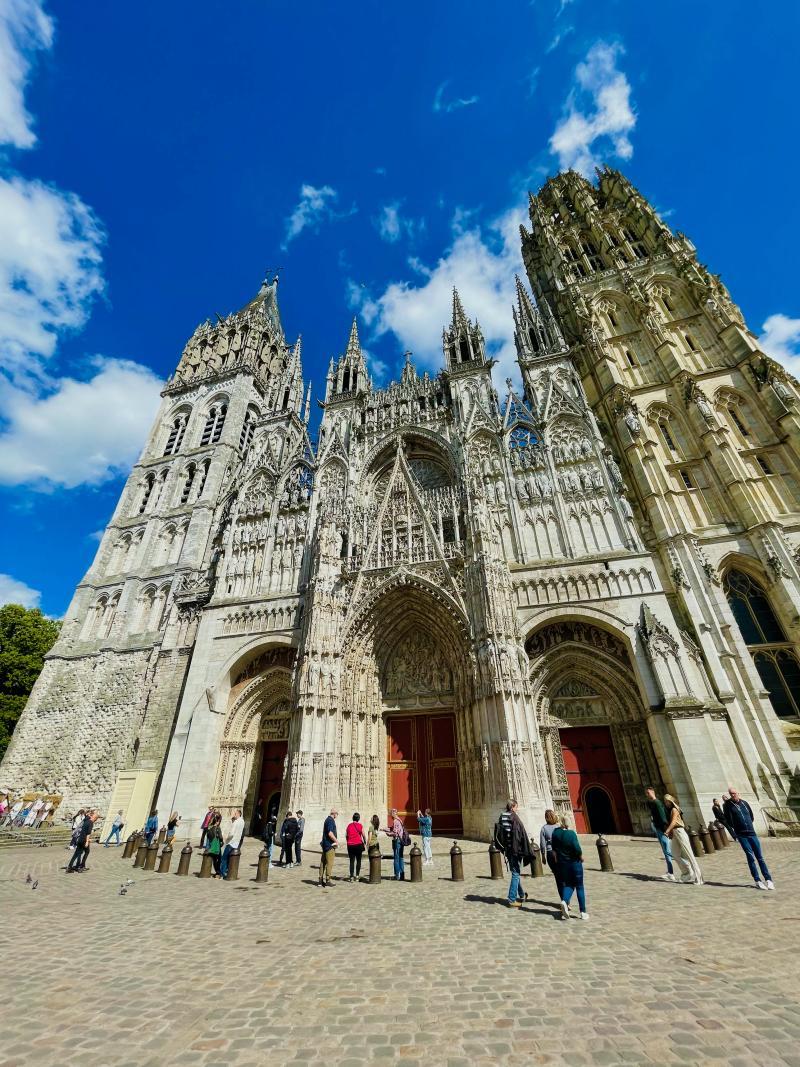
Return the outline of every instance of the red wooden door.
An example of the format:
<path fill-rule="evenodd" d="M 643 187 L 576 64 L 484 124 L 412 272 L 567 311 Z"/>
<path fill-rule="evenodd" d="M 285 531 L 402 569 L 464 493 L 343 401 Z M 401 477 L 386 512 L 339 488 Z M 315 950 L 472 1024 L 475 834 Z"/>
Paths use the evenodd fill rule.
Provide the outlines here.
<path fill-rule="evenodd" d="M 597 832 L 598 828 L 591 826 L 591 817 L 587 810 L 587 792 L 591 799 L 593 789 L 603 789 L 609 796 L 613 829 L 602 828 L 604 832 L 631 833 L 630 818 L 609 727 L 604 726 L 594 727 L 577 727 L 560 730 L 560 740 L 577 833 Z"/>
<path fill-rule="evenodd" d="M 395 807 L 409 830 L 418 830 L 416 811 L 430 807 L 432 814 L 434 832 L 461 833 L 463 828 L 456 756 L 455 716 L 452 712 L 434 715 L 392 716 L 387 720 L 387 780 L 389 809 Z"/>
<path fill-rule="evenodd" d="M 285 760 L 288 749 L 288 740 L 266 741 L 262 743 L 262 764 L 258 792 L 253 810 L 251 832 L 259 837 L 263 832 L 271 801 L 277 818 Z M 278 827 L 281 821 L 278 817 Z"/>

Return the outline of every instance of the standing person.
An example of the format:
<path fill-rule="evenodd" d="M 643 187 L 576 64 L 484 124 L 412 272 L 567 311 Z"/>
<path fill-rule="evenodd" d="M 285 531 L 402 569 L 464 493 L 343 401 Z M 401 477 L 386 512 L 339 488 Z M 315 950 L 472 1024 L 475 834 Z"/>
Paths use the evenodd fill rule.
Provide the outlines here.
<path fill-rule="evenodd" d="M 668 820 L 668 824 L 665 833 L 677 847 L 677 860 L 683 872 L 681 881 L 699 885 L 703 884 L 702 872 L 692 851 L 689 838 L 686 832 L 681 810 L 674 797 L 669 794 L 664 794 L 664 805 Z"/>
<path fill-rule="evenodd" d="M 736 834 L 725 810 L 725 803 L 730 800 L 729 794 L 723 793 L 721 797 L 722 803 L 721 807 L 722 815 L 721 821 L 723 825 L 734 841 L 736 839 Z"/>
<path fill-rule="evenodd" d="M 104 845 L 107 849 L 112 836 L 116 837 L 116 845 L 121 845 L 120 837 L 121 831 L 124 825 L 123 810 L 119 809 L 118 813 L 115 815 L 111 829 Z"/>
<path fill-rule="evenodd" d="M 211 855 L 214 869 L 213 877 L 218 879 L 221 875 L 220 868 L 221 855 L 223 844 L 221 826 L 221 816 L 215 812 L 212 816 L 211 820 L 206 830 L 206 852 Z"/>
<path fill-rule="evenodd" d="M 87 814 L 86 809 L 81 808 L 72 818 L 72 830 L 70 844 L 66 847 L 71 848 L 76 848 L 77 839 L 85 816 Z"/>
<path fill-rule="evenodd" d="M 517 801 L 511 798 L 501 814 L 495 827 L 495 842 L 504 854 L 511 874 L 507 902 L 510 908 L 520 908 L 527 897 L 521 886 L 521 869 L 523 864 L 530 862 L 531 852 L 527 831 L 517 813 Z"/>
<path fill-rule="evenodd" d="M 281 860 L 288 869 L 294 866 L 292 861 L 294 844 L 298 827 L 298 822 L 291 811 L 287 811 L 286 816 L 282 824 L 280 833 L 281 843 Z"/>
<path fill-rule="evenodd" d="M 758 889 L 773 891 L 775 887 L 762 853 L 760 841 L 755 829 L 752 810 L 748 802 L 741 797 L 737 790 L 729 787 L 729 796 L 724 805 L 724 812 L 736 838 L 745 853 L 750 871 Z"/>
<path fill-rule="evenodd" d="M 264 832 L 264 841 L 269 857 L 269 864 L 272 865 L 272 854 L 277 825 L 275 814 L 269 813 L 267 817 Z"/>
<path fill-rule="evenodd" d="M 393 808 L 390 813 L 392 824 L 385 829 L 385 833 L 392 838 L 394 869 L 394 880 L 405 880 L 404 855 L 404 848 L 408 839 L 404 825 L 398 814 L 397 809 Z"/>
<path fill-rule="evenodd" d="M 86 859 L 89 853 L 91 836 L 96 816 L 95 812 L 91 809 L 83 815 L 81 823 L 77 833 L 75 849 L 66 869 L 67 874 L 84 870 Z"/>
<path fill-rule="evenodd" d="M 296 815 L 298 827 L 294 842 L 295 862 L 295 866 L 301 866 L 302 848 L 302 840 L 304 832 L 305 822 L 302 810 L 298 809 Z"/>
<path fill-rule="evenodd" d="M 647 805 L 649 810 L 652 830 L 658 839 L 666 862 L 667 872 L 662 878 L 669 881 L 675 882 L 673 859 L 670 840 L 666 833 L 669 820 L 663 803 L 658 799 L 655 791 L 652 787 L 648 787 L 645 792 Z"/>
<path fill-rule="evenodd" d="M 210 805 L 201 823 L 201 836 L 199 848 L 203 849 L 208 833 L 208 829 L 213 819 L 216 810 Z"/>
<path fill-rule="evenodd" d="M 562 883 L 561 896 L 561 918 L 567 921 L 570 917 L 569 905 L 574 890 L 577 895 L 581 919 L 587 921 L 589 917 L 586 908 L 582 849 L 576 833 L 570 826 L 569 819 L 565 816 L 560 819 L 560 824 L 552 833 L 552 846 L 556 854 Z"/>
<path fill-rule="evenodd" d="M 424 815 L 418 810 L 417 815 L 419 828 L 422 841 L 423 851 L 423 865 L 433 864 L 432 849 L 432 816 L 430 808 L 426 808 Z"/>
<path fill-rule="evenodd" d="M 165 838 L 165 843 L 171 846 L 177 830 L 177 828 L 181 820 L 179 815 L 177 812 L 173 811 L 170 816 L 167 825 L 167 830 Z"/>
<path fill-rule="evenodd" d="M 233 809 L 232 814 L 232 823 L 231 828 L 227 837 L 225 846 L 220 863 L 220 874 L 223 879 L 227 879 L 229 865 L 230 855 L 233 850 L 241 847 L 244 833 L 244 822 L 240 809 Z"/>
<path fill-rule="evenodd" d="M 324 822 L 321 841 L 321 858 L 319 870 L 319 886 L 324 887 L 332 887 L 332 875 L 336 848 L 338 844 L 338 838 L 336 824 L 336 819 L 338 812 L 336 808 L 332 808 L 329 815 Z"/>
<path fill-rule="evenodd" d="M 158 811 L 154 810 L 148 818 L 146 822 L 144 831 L 146 843 L 149 846 L 153 838 L 158 831 L 159 827 L 158 820 Z"/>
<path fill-rule="evenodd" d="M 346 844 L 349 860 L 349 882 L 358 881 L 360 876 L 361 861 L 366 845 L 366 839 L 363 826 L 360 821 L 360 813 L 354 812 L 351 823 L 346 827 Z"/>
<path fill-rule="evenodd" d="M 559 824 L 559 819 L 551 808 L 545 811 L 545 823 L 540 830 L 540 852 L 555 879 L 559 897 L 561 901 L 563 884 L 560 873 L 557 859 L 552 842 L 552 836 Z"/>

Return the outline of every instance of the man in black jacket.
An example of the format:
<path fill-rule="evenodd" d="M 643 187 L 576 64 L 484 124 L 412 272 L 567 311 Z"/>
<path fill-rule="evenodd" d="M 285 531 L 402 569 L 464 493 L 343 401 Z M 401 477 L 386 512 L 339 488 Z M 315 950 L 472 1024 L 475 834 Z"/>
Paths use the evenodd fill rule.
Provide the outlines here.
<path fill-rule="evenodd" d="M 750 871 L 758 889 L 763 890 L 775 890 L 769 870 L 763 857 L 759 838 L 755 830 L 752 810 L 747 801 L 743 799 L 735 789 L 729 788 L 729 797 L 724 803 L 724 812 L 727 822 L 731 827 L 736 839 L 745 853 Z"/>
<path fill-rule="evenodd" d="M 89 850 L 89 844 L 96 816 L 94 809 L 90 809 L 86 813 L 78 830 L 75 849 L 66 869 L 67 874 L 84 870 Z"/>
<path fill-rule="evenodd" d="M 505 809 L 501 814 L 495 828 L 495 844 L 504 852 L 511 876 L 508 894 L 508 906 L 512 908 L 520 908 L 522 903 L 527 899 L 527 894 L 521 888 L 521 868 L 524 863 L 530 862 L 531 854 L 530 844 L 527 832 L 517 813 L 517 802 L 512 799 L 507 804 Z"/>

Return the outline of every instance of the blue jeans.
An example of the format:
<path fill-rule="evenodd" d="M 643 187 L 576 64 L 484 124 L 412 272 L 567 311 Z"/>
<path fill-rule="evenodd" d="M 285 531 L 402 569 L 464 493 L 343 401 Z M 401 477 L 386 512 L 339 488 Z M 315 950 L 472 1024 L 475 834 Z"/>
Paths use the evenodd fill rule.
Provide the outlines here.
<path fill-rule="evenodd" d="M 121 842 L 120 837 L 122 827 L 120 826 L 112 827 L 112 828 L 106 840 L 105 844 L 107 847 L 113 835 L 116 839 L 116 843 L 118 846 Z"/>
<path fill-rule="evenodd" d="M 511 880 L 509 885 L 508 898 L 509 903 L 517 900 L 524 901 L 524 893 L 520 885 L 521 875 L 521 857 L 510 853 L 507 857 L 508 866 L 511 873 Z"/>
<path fill-rule="evenodd" d="M 572 897 L 573 891 L 576 892 L 581 913 L 586 912 L 586 903 L 583 879 L 583 864 L 579 861 L 559 861 L 559 870 L 564 883 L 561 893 L 561 899 L 568 905 Z"/>
<path fill-rule="evenodd" d="M 670 840 L 665 834 L 657 829 L 652 822 L 651 827 L 658 839 L 666 862 L 668 874 L 673 874 L 673 859 Z"/>
<path fill-rule="evenodd" d="M 753 878 L 757 883 L 763 875 L 763 880 L 771 880 L 771 876 L 762 854 L 759 837 L 755 834 L 740 834 L 737 839 L 746 855 L 749 868 Z M 756 865 L 756 861 L 761 871 L 760 876 Z"/>
<path fill-rule="evenodd" d="M 394 877 L 397 879 L 404 875 L 404 860 L 403 856 L 404 848 L 402 841 L 398 838 L 393 838 L 392 843 L 394 867 Z"/>
<path fill-rule="evenodd" d="M 223 851 L 220 862 L 220 874 L 222 878 L 226 878 L 228 873 L 229 861 L 230 855 L 233 849 L 232 845 L 226 844 Z"/>
<path fill-rule="evenodd" d="M 149 848 L 151 842 L 157 831 L 152 830 L 145 833 L 145 841 Z"/>

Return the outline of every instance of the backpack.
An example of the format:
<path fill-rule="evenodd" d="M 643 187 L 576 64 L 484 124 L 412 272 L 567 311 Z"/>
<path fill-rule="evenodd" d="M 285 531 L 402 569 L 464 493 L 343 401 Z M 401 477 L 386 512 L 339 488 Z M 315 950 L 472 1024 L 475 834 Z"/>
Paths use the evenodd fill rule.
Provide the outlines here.
<path fill-rule="evenodd" d="M 412 839 L 404 825 L 401 838 L 401 843 L 404 847 L 409 847 L 412 843 Z"/>
<path fill-rule="evenodd" d="M 495 826 L 495 842 L 497 846 L 503 853 L 507 855 L 513 852 L 513 821 L 511 812 L 503 811 L 498 821 Z"/>

